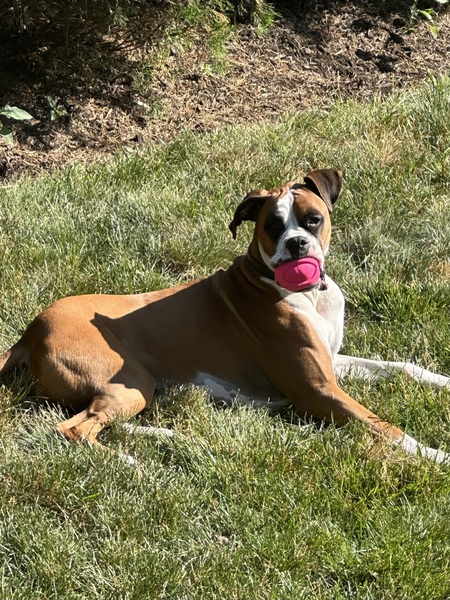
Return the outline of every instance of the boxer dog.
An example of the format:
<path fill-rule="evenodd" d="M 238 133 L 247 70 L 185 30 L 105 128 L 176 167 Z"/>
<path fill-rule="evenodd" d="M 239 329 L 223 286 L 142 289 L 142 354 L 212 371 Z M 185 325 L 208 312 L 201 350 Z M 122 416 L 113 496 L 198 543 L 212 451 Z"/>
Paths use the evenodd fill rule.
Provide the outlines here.
<path fill-rule="evenodd" d="M 341 425 L 355 418 L 409 453 L 422 455 L 438 462 L 450 462 L 450 454 L 424 446 L 394 425 L 382 419 L 360 404 L 339 387 L 336 377 L 351 372 L 362 377 L 387 376 L 393 371 L 402 371 L 415 380 L 438 388 L 450 385 L 450 378 L 434 374 L 409 363 L 389 363 L 338 355 L 343 336 L 344 298 L 337 284 L 325 274 L 324 263 L 331 235 L 330 213 L 341 192 L 342 178 L 340 171 L 326 169 L 309 172 L 302 183 L 290 182 L 269 191 L 260 189 L 250 192 L 238 206 L 230 226 L 234 238 L 242 221 L 255 222 L 253 237 L 246 255 L 237 257 L 227 270 L 220 270 L 209 277 L 168 289 L 135 295 L 85 295 L 60 299 L 34 319 L 18 342 L 0 357 L 0 375 L 16 366 L 25 365 L 30 369 L 37 391 L 49 399 L 75 411 L 75 415 L 59 424 L 57 429 L 68 438 L 97 444 L 97 434 L 115 418 L 129 418 L 151 405 L 157 384 L 163 381 L 204 386 L 214 398 L 229 403 L 236 401 L 277 407 L 290 403 L 298 412 Z M 301 264 L 305 258 L 319 274 L 305 287 L 293 292 L 276 277 L 277 272 Z"/>

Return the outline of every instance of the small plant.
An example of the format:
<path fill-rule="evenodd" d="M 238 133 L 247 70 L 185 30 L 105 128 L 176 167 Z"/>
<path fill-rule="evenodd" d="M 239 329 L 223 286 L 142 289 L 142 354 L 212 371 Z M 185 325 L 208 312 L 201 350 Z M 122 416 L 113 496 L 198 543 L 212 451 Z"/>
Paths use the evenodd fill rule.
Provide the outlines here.
<path fill-rule="evenodd" d="M 18 120 L 28 120 L 34 118 L 29 113 L 24 110 L 17 107 L 12 107 L 6 104 L 0 111 L 0 115 L 9 119 Z M 6 125 L 0 123 L 0 137 L 4 139 L 8 144 L 12 145 L 14 142 L 13 136 L 10 128 Z"/>
<path fill-rule="evenodd" d="M 58 103 L 57 99 L 51 96 L 47 96 L 47 101 L 49 105 L 50 109 L 50 121 L 56 121 L 68 116 L 66 108 Z"/>
<path fill-rule="evenodd" d="M 439 35 L 439 30 L 435 23 L 434 19 L 437 13 L 432 7 L 425 9 L 418 8 L 419 0 L 414 0 L 410 10 L 410 15 L 409 28 L 414 29 L 415 24 L 420 18 L 424 19 L 427 23 L 429 29 L 433 36 L 436 37 Z M 448 4 L 449 0 L 433 0 L 441 5 Z"/>
<path fill-rule="evenodd" d="M 263 0 L 231 0 L 234 10 L 234 20 L 242 23 L 251 22 L 263 35 L 272 24 L 277 14 L 272 4 Z"/>

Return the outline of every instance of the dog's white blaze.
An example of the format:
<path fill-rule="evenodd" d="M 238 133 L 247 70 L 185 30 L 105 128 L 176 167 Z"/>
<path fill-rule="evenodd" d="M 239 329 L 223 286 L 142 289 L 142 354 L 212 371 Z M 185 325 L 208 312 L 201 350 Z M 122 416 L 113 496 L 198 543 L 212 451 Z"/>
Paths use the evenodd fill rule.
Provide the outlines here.
<path fill-rule="evenodd" d="M 293 209 L 294 197 L 292 191 L 290 191 L 277 202 L 276 207 L 276 214 L 282 217 L 284 222 L 288 226 L 296 223 L 295 217 Z"/>
<path fill-rule="evenodd" d="M 278 241 L 275 253 L 269 260 L 268 266 L 272 268 L 292 258 L 286 247 L 287 241 L 300 235 L 309 241 L 308 256 L 312 256 L 318 260 L 322 269 L 324 260 L 324 253 L 317 238 L 305 229 L 299 226 L 294 211 L 294 197 L 291 191 L 277 202 L 276 210 L 276 214 L 282 218 L 285 224 L 285 231 Z M 266 261 L 267 255 L 262 257 Z"/>

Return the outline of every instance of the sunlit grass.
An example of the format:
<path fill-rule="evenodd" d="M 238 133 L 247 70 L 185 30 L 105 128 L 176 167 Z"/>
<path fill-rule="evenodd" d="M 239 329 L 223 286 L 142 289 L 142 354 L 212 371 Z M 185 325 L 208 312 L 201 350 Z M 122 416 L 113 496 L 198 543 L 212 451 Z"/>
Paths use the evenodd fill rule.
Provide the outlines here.
<path fill-rule="evenodd" d="M 28 380 L 18 373 L 0 393 L 0 597 L 10 599 L 220 599 L 401 598 L 429 600 L 450 598 L 450 469 L 404 455 L 374 439 L 357 423 L 340 430 L 303 424 L 289 410 L 279 415 L 247 409 L 220 410 L 210 405 L 203 391 L 189 387 L 160 390 L 154 408 L 133 422 L 171 427 L 176 434 L 172 441 L 131 435 L 115 425 L 101 435 L 105 445 L 135 456 L 139 464 L 132 468 L 117 454 L 70 444 L 55 434 L 54 424 L 62 417 L 53 409 L 26 404 Z M 332 216 L 335 229 L 326 271 L 342 285 L 348 300 L 345 352 L 369 357 L 412 360 L 438 372 L 450 373 L 450 80 L 441 78 L 416 91 L 365 104 L 339 103 L 327 111 L 302 112 L 274 125 L 232 128 L 206 136 L 187 134 L 166 147 L 150 146 L 141 154 L 122 155 L 107 163 L 75 167 L 36 179 L 24 178 L 0 189 L 0 346 L 7 349 L 37 312 L 60 296 L 90 292 L 129 293 L 164 287 L 224 268 L 249 244 L 251 225 L 242 225 L 235 243 L 227 229 L 235 208 L 247 191 L 302 177 L 310 168 L 335 167 L 344 170 L 345 189 Z M 372 384 L 347 377 L 342 386 L 361 402 L 427 444 L 450 450 L 450 393 L 430 391 L 401 377 Z"/>

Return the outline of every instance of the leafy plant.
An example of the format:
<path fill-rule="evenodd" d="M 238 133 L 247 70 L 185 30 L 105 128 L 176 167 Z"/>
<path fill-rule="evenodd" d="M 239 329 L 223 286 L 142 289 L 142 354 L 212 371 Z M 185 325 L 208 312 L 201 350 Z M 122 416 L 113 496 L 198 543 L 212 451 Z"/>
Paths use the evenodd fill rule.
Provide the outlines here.
<path fill-rule="evenodd" d="M 14 106 L 5 105 L 0 111 L 0 116 L 6 117 L 6 118 L 20 121 L 23 120 L 28 120 L 34 118 L 29 113 L 24 110 Z M 0 123 L 0 135 L 8 144 L 12 145 L 14 142 L 12 133 L 10 128 L 6 125 Z"/>
<path fill-rule="evenodd" d="M 47 101 L 49 105 L 50 109 L 50 120 L 53 121 L 59 120 L 68 115 L 66 108 L 58 103 L 57 99 L 51 96 L 47 96 Z"/>
<path fill-rule="evenodd" d="M 414 28 L 414 24 L 421 18 L 425 20 L 433 36 L 436 37 L 439 35 L 439 29 L 435 23 L 434 19 L 437 13 L 432 7 L 428 8 L 419 8 L 419 0 L 414 0 L 412 7 L 411 5 L 409 27 L 410 29 Z M 435 0 L 438 4 L 443 5 L 448 4 L 449 0 Z"/>
<path fill-rule="evenodd" d="M 272 4 L 263 0 L 231 0 L 234 10 L 233 14 L 234 20 L 242 23 L 249 22 L 256 26 L 263 34 L 273 22 L 276 16 L 276 12 Z"/>

